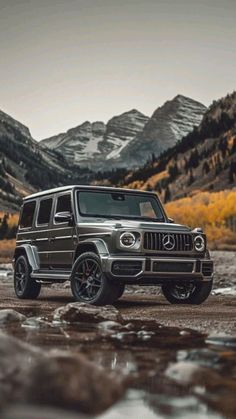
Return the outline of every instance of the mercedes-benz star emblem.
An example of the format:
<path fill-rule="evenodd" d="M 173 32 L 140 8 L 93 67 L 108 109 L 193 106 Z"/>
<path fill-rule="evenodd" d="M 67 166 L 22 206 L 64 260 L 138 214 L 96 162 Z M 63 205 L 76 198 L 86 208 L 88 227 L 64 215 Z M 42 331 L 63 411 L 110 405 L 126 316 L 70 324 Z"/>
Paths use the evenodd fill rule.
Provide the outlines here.
<path fill-rule="evenodd" d="M 175 245 L 175 239 L 173 235 L 168 234 L 164 236 L 162 240 L 162 243 L 165 250 L 169 250 L 170 251 L 174 249 Z"/>

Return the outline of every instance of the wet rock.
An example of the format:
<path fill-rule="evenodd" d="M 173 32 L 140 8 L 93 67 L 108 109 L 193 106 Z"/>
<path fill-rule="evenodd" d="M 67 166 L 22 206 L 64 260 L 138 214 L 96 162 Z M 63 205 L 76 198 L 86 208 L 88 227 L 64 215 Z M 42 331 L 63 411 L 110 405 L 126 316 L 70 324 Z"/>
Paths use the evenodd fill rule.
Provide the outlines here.
<path fill-rule="evenodd" d="M 117 331 L 122 329 L 123 327 L 120 323 L 112 321 L 103 321 L 105 322 L 100 322 L 98 325 L 99 332 L 103 335 L 104 333 L 104 335 L 108 334 L 112 334 Z"/>
<path fill-rule="evenodd" d="M 206 339 L 206 343 L 213 345 L 224 346 L 236 349 L 236 337 L 232 336 L 211 336 L 209 335 Z"/>
<path fill-rule="evenodd" d="M 82 355 L 57 350 L 47 352 L 36 348 L 0 332 L 0 405 L 25 402 L 30 404 L 47 405 L 69 409 L 87 413 L 99 413 L 110 406 L 123 394 L 124 388 L 123 383 L 113 375 L 106 373 L 103 369 L 99 368 L 93 363 L 89 361 Z"/>
<path fill-rule="evenodd" d="M 8 419 L 66 419 L 83 419 L 87 418 L 87 415 L 79 415 L 75 412 L 68 412 L 68 410 L 53 408 L 48 406 L 44 406 L 24 404 L 17 404 L 7 407 L 2 413 L 1 418 Z"/>
<path fill-rule="evenodd" d="M 0 311 L 0 325 L 3 325 L 11 323 L 18 322 L 18 323 L 23 322 L 26 318 L 27 317 L 18 312 L 12 309 L 3 309 L 1 310 Z"/>
<path fill-rule="evenodd" d="M 26 373 L 37 359 L 42 356 L 42 351 L 19 340 L 0 332 L 0 405 L 15 400 L 19 397 L 19 393 L 24 385 L 26 377 Z"/>
<path fill-rule="evenodd" d="M 219 411 L 224 412 L 224 417 L 235 418 L 236 406 L 235 396 L 236 392 L 236 383 L 234 378 L 227 377 L 222 373 L 207 367 L 203 367 L 191 362 L 182 361 L 171 365 L 167 369 L 165 373 L 166 376 L 177 383 L 182 387 L 186 387 L 200 398 L 202 398 L 211 407 Z"/>
<path fill-rule="evenodd" d="M 30 372 L 28 376 L 28 384 L 25 391 L 26 400 L 32 403 L 53 405 L 69 409 L 81 411 L 85 413 L 97 413 L 101 412 L 112 405 L 122 394 L 124 389 L 121 383 L 116 379 L 105 372 L 80 354 L 71 354 L 67 352 L 57 351 L 52 353 L 47 357 L 41 358 Z"/>
<path fill-rule="evenodd" d="M 47 321 L 41 317 L 31 317 L 29 318 L 28 318 L 23 322 L 21 326 L 25 328 L 33 329 L 37 329 L 44 328 L 52 327 L 51 323 L 48 321 Z"/>
<path fill-rule="evenodd" d="M 178 352 L 177 357 L 178 361 L 190 361 L 202 366 L 212 367 L 216 366 L 219 362 L 220 360 L 220 356 L 215 352 L 206 348 L 202 348 L 200 349 L 195 349 L 186 351 L 182 351 L 184 350 Z"/>
<path fill-rule="evenodd" d="M 185 385 L 192 383 L 197 380 L 196 379 L 197 375 L 201 374 L 204 370 L 205 369 L 201 367 L 194 363 L 185 361 L 181 361 L 176 363 L 169 366 L 165 372 L 165 375 L 169 378 L 173 379 L 173 380 Z"/>
<path fill-rule="evenodd" d="M 120 322 L 123 320 L 121 315 L 115 307 L 107 305 L 102 307 L 94 306 L 84 303 L 80 303 L 74 302 L 76 303 L 70 303 L 65 306 L 60 307 L 54 311 L 54 321 L 59 322 L 66 322 L 70 323 L 83 322 L 92 322 L 94 323 L 104 321 L 109 321 Z"/>

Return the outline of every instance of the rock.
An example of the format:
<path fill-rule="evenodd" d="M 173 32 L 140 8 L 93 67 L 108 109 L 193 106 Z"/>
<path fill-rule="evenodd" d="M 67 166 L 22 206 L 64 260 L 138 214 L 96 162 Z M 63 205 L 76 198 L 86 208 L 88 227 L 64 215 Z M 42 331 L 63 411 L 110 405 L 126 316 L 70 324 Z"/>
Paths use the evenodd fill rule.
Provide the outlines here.
<path fill-rule="evenodd" d="M 177 357 L 178 361 L 189 361 L 193 362 L 198 365 L 205 367 L 214 367 L 219 363 L 220 359 L 220 357 L 218 353 L 214 351 L 207 348 L 198 348 L 200 349 L 183 350 L 178 352 L 178 353 Z"/>
<path fill-rule="evenodd" d="M 98 328 L 101 334 L 111 334 L 119 330 L 123 327 L 120 323 L 108 320 L 108 321 L 101 322 L 98 324 Z"/>
<path fill-rule="evenodd" d="M 11 406 L 6 407 L 2 413 L 1 418 L 8 419 L 66 419 L 87 419 L 87 415 L 79 415 L 75 412 L 68 412 L 68 410 L 53 408 L 47 406 L 43 406 L 24 404 L 15 404 Z"/>
<path fill-rule="evenodd" d="M 0 406 L 22 402 L 41 406 L 46 405 L 59 408 L 59 407 L 86 413 L 98 413 L 111 406 L 124 393 L 124 387 L 122 381 L 111 374 L 106 373 L 103 369 L 99 368 L 93 363 L 87 360 L 83 355 L 57 350 L 47 352 L 36 348 L 0 332 Z"/>
<path fill-rule="evenodd" d="M 4 325 L 10 323 L 19 322 L 19 323 L 24 321 L 25 319 L 26 321 L 26 316 L 12 309 L 4 309 L 0 310 L 0 325 Z"/>
<path fill-rule="evenodd" d="M 0 360 L 1 358 L 0 367 L 0 405 L 17 400 L 19 396 L 19 391 L 21 391 L 24 386 L 28 371 L 37 359 L 42 356 L 42 351 L 34 347 L 15 338 L 0 332 Z"/>
<path fill-rule="evenodd" d="M 11 266 L 7 264 L 5 265 L 1 265 L 0 268 L 0 280 L 2 280 L 4 282 L 12 281 L 13 273 L 13 271 L 12 266 Z"/>
<path fill-rule="evenodd" d="M 54 311 L 54 321 L 59 322 L 66 322 L 70 323 L 83 322 L 90 322 L 94 323 L 103 321 L 107 321 L 122 322 L 122 317 L 118 310 L 115 307 L 107 305 L 102 307 L 94 306 L 84 303 L 80 303 L 74 302 L 76 303 L 70 303 L 65 306 L 60 307 Z"/>
<path fill-rule="evenodd" d="M 22 327 L 27 328 L 35 329 L 44 328 L 52 327 L 52 324 L 44 319 L 40 317 L 29 317 L 31 318 L 27 318 L 22 324 Z"/>
<path fill-rule="evenodd" d="M 39 359 L 37 363 L 30 371 L 28 376 L 27 385 L 24 393 L 24 397 L 28 402 L 43 405 L 43 404 L 65 408 L 91 414 L 99 413 L 111 406 L 114 402 L 118 400 L 123 393 L 124 389 L 120 381 L 109 375 L 104 371 L 88 360 L 82 355 L 59 351 L 54 351 L 47 357 Z"/>
<path fill-rule="evenodd" d="M 213 336 L 209 335 L 206 339 L 206 343 L 212 345 L 224 346 L 229 347 L 236 348 L 236 337 L 232 336 Z"/>
<path fill-rule="evenodd" d="M 212 292 L 213 295 L 227 295 L 236 296 L 236 286 L 232 286 L 228 287 L 223 287 L 214 289 Z"/>
<path fill-rule="evenodd" d="M 166 371 L 165 374 L 168 378 L 170 378 L 175 381 L 179 382 L 181 384 L 186 385 L 194 382 L 199 372 L 205 371 L 204 368 L 200 367 L 196 364 L 191 362 L 181 361 L 176 363 L 169 366 Z"/>

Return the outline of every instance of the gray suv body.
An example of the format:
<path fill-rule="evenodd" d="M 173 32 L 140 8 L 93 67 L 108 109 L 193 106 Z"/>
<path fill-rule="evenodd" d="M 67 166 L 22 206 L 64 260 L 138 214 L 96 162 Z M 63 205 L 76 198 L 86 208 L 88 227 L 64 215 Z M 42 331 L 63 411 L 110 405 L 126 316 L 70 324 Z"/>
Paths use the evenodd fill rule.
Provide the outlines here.
<path fill-rule="evenodd" d="M 126 284 L 145 285 L 159 285 L 168 301 L 172 303 L 185 303 L 200 304 L 209 296 L 212 287 L 213 273 L 213 263 L 210 258 L 206 243 L 206 237 L 200 228 L 192 230 L 187 226 L 176 224 L 168 218 L 156 193 L 133 190 L 92 186 L 75 185 L 48 190 L 25 197 L 21 210 L 15 250 L 13 260 L 15 293 L 20 298 L 37 298 L 42 284 L 70 280 L 72 292 L 76 300 L 94 304 L 106 304 L 115 302 L 122 294 Z"/>

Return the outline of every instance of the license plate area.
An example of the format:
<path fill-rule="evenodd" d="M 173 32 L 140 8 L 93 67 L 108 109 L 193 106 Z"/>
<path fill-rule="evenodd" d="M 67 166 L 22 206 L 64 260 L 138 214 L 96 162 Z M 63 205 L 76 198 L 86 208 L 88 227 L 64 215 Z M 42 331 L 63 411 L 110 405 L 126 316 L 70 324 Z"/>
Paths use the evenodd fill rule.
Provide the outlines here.
<path fill-rule="evenodd" d="M 159 262 L 153 262 L 153 272 L 166 273 L 192 273 L 193 271 L 194 266 L 193 262 L 169 262 L 161 261 Z"/>

